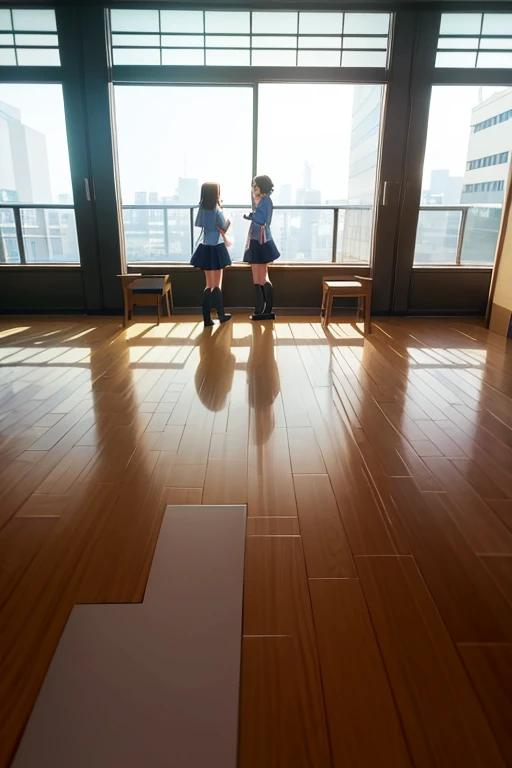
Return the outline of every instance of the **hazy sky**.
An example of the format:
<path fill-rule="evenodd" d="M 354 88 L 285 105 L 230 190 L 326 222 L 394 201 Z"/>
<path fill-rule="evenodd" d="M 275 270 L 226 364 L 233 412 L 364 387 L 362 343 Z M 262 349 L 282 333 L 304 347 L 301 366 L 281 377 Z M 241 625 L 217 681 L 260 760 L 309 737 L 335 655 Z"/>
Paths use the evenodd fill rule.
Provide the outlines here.
<path fill-rule="evenodd" d="M 174 193 L 180 176 L 196 177 L 201 181 L 220 181 L 225 202 L 248 202 L 252 167 L 252 90 L 247 88 L 117 86 L 115 92 L 120 168 L 123 202 L 133 203 L 135 191 L 157 192 L 162 195 Z M 289 182 L 296 188 L 302 186 L 304 160 L 312 165 L 313 187 L 322 190 L 324 200 L 347 197 L 352 108 L 354 85 L 316 84 L 260 85 L 259 109 L 258 172 L 271 175 L 277 188 Z M 479 87 L 470 86 L 438 86 L 433 89 L 425 163 L 425 188 L 429 186 L 431 169 L 447 169 L 456 177 L 464 174 L 471 119 L 471 110 L 478 102 Z M 54 202 L 59 193 L 71 193 L 71 186 L 61 87 L 56 85 L 1 84 L 0 99 L 21 109 L 23 123 L 45 133 Z M 483 88 L 484 99 L 500 88 Z"/>

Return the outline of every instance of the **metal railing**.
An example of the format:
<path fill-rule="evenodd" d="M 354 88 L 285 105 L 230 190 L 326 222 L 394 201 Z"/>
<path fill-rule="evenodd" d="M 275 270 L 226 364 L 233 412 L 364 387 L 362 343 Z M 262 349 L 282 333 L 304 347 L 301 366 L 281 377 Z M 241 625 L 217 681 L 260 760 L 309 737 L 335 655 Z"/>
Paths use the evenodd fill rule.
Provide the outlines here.
<path fill-rule="evenodd" d="M 435 205 L 420 205 L 420 216 L 418 223 L 414 260 L 416 267 L 429 264 L 461 266 L 463 262 L 463 251 L 466 246 L 469 250 L 470 245 L 477 248 L 488 257 L 474 260 L 468 259 L 464 263 L 479 265 L 492 266 L 501 218 L 502 204 L 483 204 Z M 435 247 L 432 251 L 432 258 L 421 262 L 418 252 L 418 246 L 421 245 L 420 233 L 429 231 L 429 227 L 422 227 L 422 214 L 434 214 L 443 212 L 461 214 L 457 224 L 456 243 L 455 248 L 454 259 L 449 261 L 435 261 Z M 480 234 L 485 236 L 485 240 L 480 243 L 469 243 L 470 238 L 467 234 L 468 216 L 471 215 L 484 214 L 490 226 L 480 228 Z M 454 237 L 446 227 L 446 231 L 440 230 L 441 238 L 448 251 L 448 241 Z M 435 228 L 431 228 L 430 247 L 434 244 L 436 239 L 433 235 Z M 498 213 L 491 215 L 494 210 Z"/>
<path fill-rule="evenodd" d="M 36 259 L 32 261 L 27 261 L 25 240 L 31 237 L 47 243 L 54 239 L 64 238 L 62 233 L 52 234 L 47 231 L 37 232 L 38 227 L 30 224 L 25 225 L 25 232 L 21 211 L 70 211 L 74 212 L 74 205 L 69 203 L 53 204 L 46 204 L 11 202 L 0 202 L 0 263 L 19 263 L 23 265 L 34 263 L 75 263 L 79 262 L 78 253 L 78 242 L 76 249 L 77 258 L 73 260 L 56 260 L 40 261 Z M 16 238 L 19 262 L 3 261 L 2 257 L 5 253 L 5 240 Z M 2 211 L 12 211 L 13 222 L 5 221 Z M 76 241 L 76 227 L 73 231 L 74 240 Z M 8 232 L 10 228 L 14 229 L 13 233 Z M 48 228 L 56 226 L 49 224 Z M 31 232 L 28 227 L 33 227 Z"/>
<path fill-rule="evenodd" d="M 188 204 L 148 203 L 146 204 L 127 204 L 122 206 L 123 211 L 163 211 L 163 248 L 165 254 L 169 254 L 169 231 L 168 212 L 175 210 L 189 211 L 189 227 L 190 253 L 194 250 L 196 238 L 194 233 L 195 215 L 199 206 L 195 204 Z M 310 205 L 274 205 L 274 212 L 287 211 L 331 211 L 333 215 L 331 246 L 331 262 L 335 264 L 337 260 L 338 244 L 338 236 L 340 220 L 340 211 L 373 211 L 373 205 L 330 204 L 332 205 L 314 204 Z M 226 211 L 238 210 L 251 211 L 250 204 L 225 204 Z M 125 222 L 125 239 L 129 234 L 126 220 Z M 147 220 L 148 232 L 150 223 L 158 224 L 158 222 Z"/>

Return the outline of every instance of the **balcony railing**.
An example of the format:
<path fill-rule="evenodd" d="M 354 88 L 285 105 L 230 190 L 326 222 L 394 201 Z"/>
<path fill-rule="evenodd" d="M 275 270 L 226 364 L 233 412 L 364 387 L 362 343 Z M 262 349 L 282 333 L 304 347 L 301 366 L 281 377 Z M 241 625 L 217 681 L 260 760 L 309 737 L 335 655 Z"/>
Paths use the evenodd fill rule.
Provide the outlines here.
<path fill-rule="evenodd" d="M 271 232 L 282 257 L 282 261 L 300 263 L 330 262 L 363 265 L 369 264 L 370 256 L 373 209 L 372 205 L 275 205 Z M 194 227 L 198 205 L 150 204 L 123 205 L 123 213 L 126 260 L 128 264 L 175 262 L 189 263 L 200 230 Z M 249 224 L 242 215 L 251 209 L 248 205 L 225 205 L 225 213 L 232 221 L 228 236 L 232 242 L 231 257 L 233 261 L 242 261 Z"/>
<path fill-rule="evenodd" d="M 419 215 L 414 258 L 414 266 L 444 265 L 463 266 L 493 266 L 502 212 L 501 204 L 492 204 L 478 205 L 441 206 L 421 206 Z"/>
<path fill-rule="evenodd" d="M 74 208 L 73 204 L 29 204 L 8 202 L 10 203 L 0 203 L 0 264 L 76 264 L 80 262 Z"/>

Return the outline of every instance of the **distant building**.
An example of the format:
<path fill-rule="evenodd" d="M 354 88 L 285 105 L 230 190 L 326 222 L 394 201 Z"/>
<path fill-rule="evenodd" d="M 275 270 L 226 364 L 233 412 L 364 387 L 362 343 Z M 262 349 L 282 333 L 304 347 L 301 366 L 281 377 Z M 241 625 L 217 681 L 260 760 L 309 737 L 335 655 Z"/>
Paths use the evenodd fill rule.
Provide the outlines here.
<path fill-rule="evenodd" d="M 199 183 L 198 179 L 190 178 L 179 178 L 177 194 L 178 198 L 177 202 L 181 204 L 197 204 L 200 196 Z"/>
<path fill-rule="evenodd" d="M 507 88 L 482 101 L 472 110 L 471 131 L 468 147 L 466 169 L 460 202 L 465 204 L 478 203 L 502 203 L 508 176 L 512 147 L 512 88 Z"/>
<path fill-rule="evenodd" d="M 462 177 L 451 177 L 449 170 L 433 170 L 431 173 L 430 188 L 422 192 L 422 205 L 459 205 L 463 182 Z"/>
<path fill-rule="evenodd" d="M 53 201 L 50 180 L 50 175 L 45 138 L 44 134 L 22 123 L 20 110 L 4 102 L 0 102 L 0 156 L 3 160 L 0 164 L 0 189 L 15 195 L 15 200 L 20 202 L 35 203 L 49 203 Z"/>

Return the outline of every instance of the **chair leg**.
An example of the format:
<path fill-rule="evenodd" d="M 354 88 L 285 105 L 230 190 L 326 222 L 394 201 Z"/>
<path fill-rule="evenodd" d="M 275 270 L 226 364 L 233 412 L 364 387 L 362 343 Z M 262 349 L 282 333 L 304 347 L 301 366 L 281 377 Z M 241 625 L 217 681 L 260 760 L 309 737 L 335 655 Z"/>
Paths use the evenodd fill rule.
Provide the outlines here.
<path fill-rule="evenodd" d="M 363 305 L 364 297 L 362 296 L 358 296 L 357 321 L 358 320 L 359 321 L 360 320 L 362 315 L 363 315 Z"/>
<path fill-rule="evenodd" d="M 175 313 L 174 312 L 174 304 L 173 299 L 172 286 L 171 286 L 168 293 L 169 298 L 170 302 L 171 314 Z"/>
<path fill-rule="evenodd" d="M 365 296 L 365 312 L 364 327 L 364 331 L 365 335 L 367 334 L 371 334 L 371 296 L 368 292 Z"/>
<path fill-rule="evenodd" d="M 129 319 L 129 299 L 126 291 L 123 292 L 124 296 L 124 326 L 127 327 Z"/>
<path fill-rule="evenodd" d="M 157 322 L 158 326 L 160 324 L 161 314 L 161 296 L 158 295 L 157 298 Z"/>
<path fill-rule="evenodd" d="M 171 311 L 169 301 L 169 293 L 168 291 L 165 295 L 166 302 L 167 314 L 170 318 L 171 315 Z"/>

